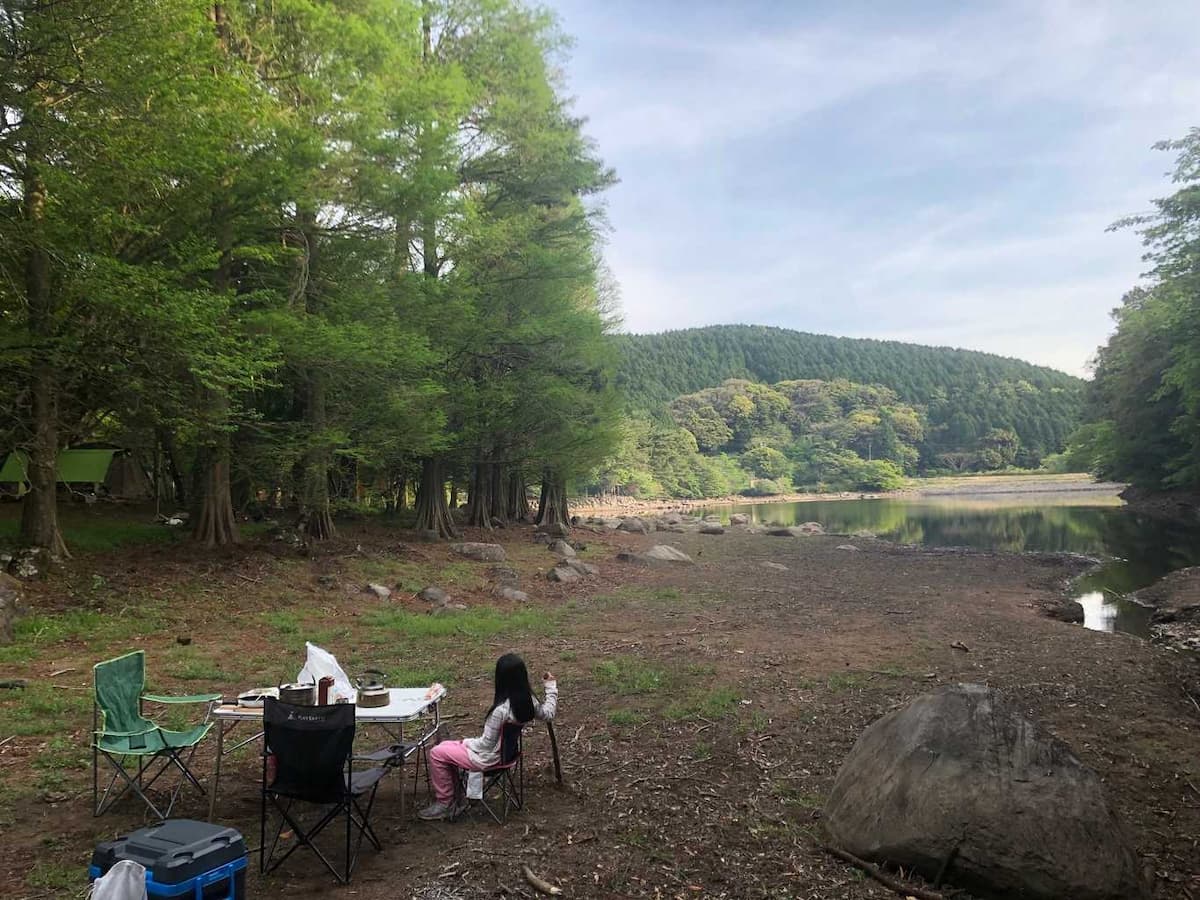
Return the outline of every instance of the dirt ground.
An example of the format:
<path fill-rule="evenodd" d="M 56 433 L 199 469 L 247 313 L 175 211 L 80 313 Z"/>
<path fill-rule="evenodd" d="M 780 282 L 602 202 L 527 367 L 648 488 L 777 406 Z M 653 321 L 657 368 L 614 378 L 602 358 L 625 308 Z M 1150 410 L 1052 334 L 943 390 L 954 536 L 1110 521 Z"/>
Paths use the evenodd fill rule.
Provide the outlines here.
<path fill-rule="evenodd" d="M 404 534 L 357 523 L 312 559 L 262 537 L 217 558 L 178 544 L 78 557 L 69 574 L 34 590 L 35 615 L 14 646 L 0 649 L 0 678 L 29 678 L 26 691 L 0 691 L 0 880 L 27 898 L 79 896 L 92 845 L 145 822 L 131 802 L 96 820 L 90 814 L 90 665 L 127 649 L 144 647 L 155 691 L 236 691 L 295 677 L 307 637 L 335 653 L 349 671 L 380 665 L 397 684 L 447 683 L 448 732 L 459 737 L 477 732 L 489 700 L 491 666 L 499 653 L 517 649 L 535 672 L 554 670 L 561 693 L 557 732 L 567 784 L 555 786 L 545 731 L 533 729 L 526 738 L 526 807 L 501 827 L 477 818 L 453 824 L 417 822 L 394 779 L 381 791 L 374 819 L 385 850 L 365 850 L 350 888 L 338 888 L 302 853 L 269 878 L 250 877 L 251 897 L 465 898 L 536 895 L 521 878 L 522 863 L 573 897 L 727 897 L 878 898 L 896 895 L 813 846 L 823 800 L 858 733 L 876 718 L 937 684 L 980 681 L 1004 690 L 1101 774 L 1156 883 L 1158 898 L 1200 898 L 1200 716 L 1182 686 L 1191 662 L 1133 637 L 1092 632 L 1040 616 L 1039 607 L 1083 564 L 1067 558 L 920 550 L 873 541 L 830 537 L 785 538 L 746 534 L 574 535 L 601 574 L 567 586 L 544 580 L 552 558 L 525 527 L 496 533 L 531 600 L 519 608 L 492 599 L 495 565 L 460 561 L 446 545 L 404 543 Z M 258 846 L 258 756 L 251 747 L 226 760 L 216 818 L 243 831 L 251 848 Z M 648 570 L 615 560 L 618 551 L 671 542 L 696 559 L 697 565 Z M 435 583 L 471 608 L 457 617 L 430 617 L 414 592 Z M 207 801 L 187 793 L 180 814 L 204 819 Z M 362 593 L 368 580 L 394 588 L 389 601 Z M 196 764 L 203 774 L 211 769 L 212 744 L 203 745 Z"/>

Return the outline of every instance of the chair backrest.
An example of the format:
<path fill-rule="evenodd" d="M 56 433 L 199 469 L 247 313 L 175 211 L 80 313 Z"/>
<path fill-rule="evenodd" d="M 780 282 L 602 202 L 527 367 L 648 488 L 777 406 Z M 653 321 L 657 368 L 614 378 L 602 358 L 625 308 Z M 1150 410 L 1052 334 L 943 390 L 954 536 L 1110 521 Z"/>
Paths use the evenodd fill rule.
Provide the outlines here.
<path fill-rule="evenodd" d="M 321 706 L 303 706 L 288 704 L 269 697 L 264 701 L 264 729 L 266 747 L 275 756 L 276 772 L 274 780 L 267 786 L 280 795 L 316 803 L 333 803 L 343 799 L 347 791 L 346 781 L 347 763 L 351 753 L 355 734 L 355 706 L 351 704 L 337 704 Z"/>
<path fill-rule="evenodd" d="M 101 730 L 112 732 L 135 732 L 143 730 L 148 723 L 141 713 L 141 697 L 144 692 L 145 680 L 145 651 L 138 650 L 94 666 L 94 688 L 95 702 L 101 714 Z"/>
<path fill-rule="evenodd" d="M 507 766 L 513 763 L 521 753 L 521 737 L 524 725 L 517 723 L 507 723 L 502 728 L 500 758 L 501 765 Z"/>

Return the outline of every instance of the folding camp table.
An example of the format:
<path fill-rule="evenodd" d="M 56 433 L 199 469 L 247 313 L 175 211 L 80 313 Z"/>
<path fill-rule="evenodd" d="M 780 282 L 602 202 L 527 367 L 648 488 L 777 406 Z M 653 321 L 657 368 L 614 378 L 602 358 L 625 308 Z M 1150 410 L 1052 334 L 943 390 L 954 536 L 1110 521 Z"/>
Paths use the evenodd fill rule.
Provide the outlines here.
<path fill-rule="evenodd" d="M 420 754 L 440 728 L 440 703 L 446 693 L 444 688 L 430 697 L 430 688 L 389 688 L 389 704 L 378 707 L 356 707 L 356 725 L 379 726 L 397 742 L 404 742 L 404 725 L 416 722 L 420 723 L 417 736 L 411 738 L 419 767 Z M 209 820 L 213 822 L 218 791 L 222 757 L 262 737 L 263 709 L 226 704 L 214 705 L 212 715 L 215 720 L 216 750 L 210 797 Z M 257 732 L 224 750 L 225 736 L 242 723 L 251 722 Z"/>

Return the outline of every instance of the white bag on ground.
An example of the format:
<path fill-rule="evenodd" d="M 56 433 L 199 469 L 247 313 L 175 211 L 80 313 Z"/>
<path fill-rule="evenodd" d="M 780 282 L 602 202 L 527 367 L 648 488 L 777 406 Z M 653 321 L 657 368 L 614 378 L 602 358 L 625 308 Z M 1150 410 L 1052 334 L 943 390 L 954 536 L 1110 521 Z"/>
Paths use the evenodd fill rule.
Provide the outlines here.
<path fill-rule="evenodd" d="M 145 874 L 146 868 L 133 860 L 120 860 L 114 864 L 108 872 L 93 882 L 90 892 L 90 900 L 148 900 Z"/>
<path fill-rule="evenodd" d="M 317 683 L 322 677 L 331 676 L 334 680 L 331 702 L 340 698 L 350 699 L 354 694 L 354 686 L 333 655 L 310 642 L 306 642 L 307 656 L 306 664 L 300 671 L 296 679 L 297 683 Z"/>

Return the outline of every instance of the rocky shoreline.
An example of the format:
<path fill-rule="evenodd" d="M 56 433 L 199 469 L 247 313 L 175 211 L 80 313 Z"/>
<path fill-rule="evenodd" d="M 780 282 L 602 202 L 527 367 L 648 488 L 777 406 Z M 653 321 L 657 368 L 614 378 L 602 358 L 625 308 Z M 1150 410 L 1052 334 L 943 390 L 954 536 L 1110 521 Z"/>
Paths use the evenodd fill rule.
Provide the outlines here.
<path fill-rule="evenodd" d="M 1172 648 L 1200 652 L 1200 567 L 1190 567 L 1170 573 L 1152 585 L 1133 594 L 1129 599 L 1152 608 L 1152 640 Z"/>

